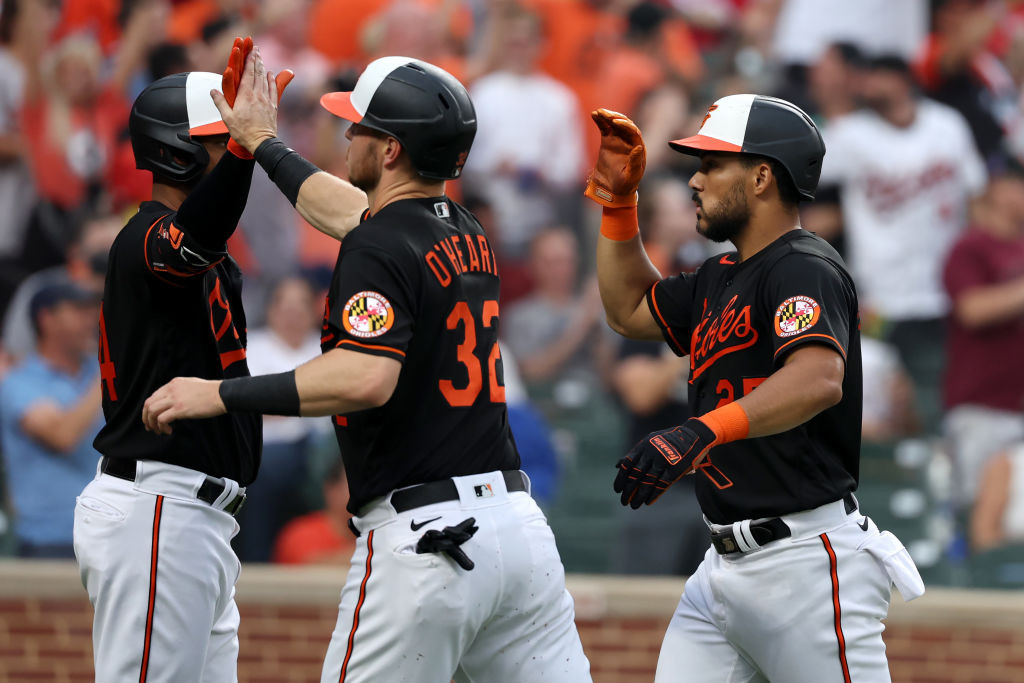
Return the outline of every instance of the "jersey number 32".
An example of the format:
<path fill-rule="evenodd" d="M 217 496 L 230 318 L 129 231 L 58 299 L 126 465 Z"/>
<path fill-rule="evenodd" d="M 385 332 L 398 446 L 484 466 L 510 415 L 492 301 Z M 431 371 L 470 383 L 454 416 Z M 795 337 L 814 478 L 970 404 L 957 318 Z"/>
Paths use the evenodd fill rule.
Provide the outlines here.
<path fill-rule="evenodd" d="M 446 329 L 454 331 L 462 329 L 462 342 L 456 346 L 456 360 L 464 366 L 468 379 L 466 386 L 458 388 L 451 379 L 443 379 L 439 381 L 439 389 L 449 404 L 454 407 L 467 407 L 473 405 L 483 388 L 483 378 L 482 365 L 476 354 L 477 340 L 477 318 L 466 301 L 458 301 L 446 319 Z M 505 403 L 505 387 L 498 381 L 497 366 L 501 358 L 499 346 L 495 339 L 490 349 L 487 361 L 488 386 L 490 401 L 496 403 Z M 487 330 L 495 330 L 500 311 L 496 300 L 484 300 L 479 318 L 482 327 L 481 336 L 497 339 L 495 333 L 487 335 Z"/>

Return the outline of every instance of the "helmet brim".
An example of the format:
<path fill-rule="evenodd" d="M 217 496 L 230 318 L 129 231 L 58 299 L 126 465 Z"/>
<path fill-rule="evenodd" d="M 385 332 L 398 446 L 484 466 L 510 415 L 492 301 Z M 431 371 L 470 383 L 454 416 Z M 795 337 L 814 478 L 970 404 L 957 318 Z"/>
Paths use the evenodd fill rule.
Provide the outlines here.
<path fill-rule="evenodd" d="M 188 129 L 191 137 L 221 135 L 230 133 L 226 125 L 223 121 L 216 121 Z"/>
<path fill-rule="evenodd" d="M 671 141 L 668 143 L 670 147 L 682 153 L 696 156 L 703 152 L 710 151 L 733 152 L 742 152 L 742 146 L 712 137 L 701 135 L 695 135 L 689 137 Z"/>
<path fill-rule="evenodd" d="M 320 99 L 321 106 L 329 112 L 334 115 L 354 123 L 360 123 L 363 119 L 363 115 L 356 110 L 351 100 L 352 92 L 330 92 L 323 95 Z"/>

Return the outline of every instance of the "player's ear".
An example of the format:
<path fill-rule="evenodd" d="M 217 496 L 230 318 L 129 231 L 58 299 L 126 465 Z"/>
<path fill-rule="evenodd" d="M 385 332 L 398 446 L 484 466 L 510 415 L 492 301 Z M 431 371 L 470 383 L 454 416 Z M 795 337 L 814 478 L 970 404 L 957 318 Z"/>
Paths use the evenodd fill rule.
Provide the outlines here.
<path fill-rule="evenodd" d="M 383 156 L 385 167 L 394 168 L 400 161 L 402 154 L 403 146 L 397 139 L 391 136 L 387 136 L 384 141 Z"/>
<path fill-rule="evenodd" d="M 762 160 L 751 167 L 753 190 L 755 195 L 762 195 L 768 188 L 774 178 L 772 167 L 767 160 Z"/>

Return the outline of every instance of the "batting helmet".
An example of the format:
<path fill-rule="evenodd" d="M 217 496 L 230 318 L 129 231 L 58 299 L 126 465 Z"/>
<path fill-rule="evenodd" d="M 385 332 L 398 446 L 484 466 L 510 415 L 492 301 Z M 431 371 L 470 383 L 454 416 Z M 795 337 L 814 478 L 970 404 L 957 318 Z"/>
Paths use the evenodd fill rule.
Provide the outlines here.
<path fill-rule="evenodd" d="M 323 107 L 337 116 L 392 136 L 399 140 L 420 176 L 437 179 L 454 179 L 460 175 L 477 129 L 475 110 L 465 87 L 449 73 L 431 64 L 412 58 L 392 56 L 378 59 L 370 63 L 358 80 L 352 92 L 328 92 L 320 100 Z"/>
<path fill-rule="evenodd" d="M 825 148 L 820 132 L 807 114 L 790 102 L 772 97 L 749 94 L 722 97 L 708 109 L 697 135 L 669 142 L 672 148 L 686 154 L 697 155 L 705 151 L 727 151 L 766 157 L 778 162 L 786 169 L 803 200 L 812 200 L 819 180 Z"/>
<path fill-rule="evenodd" d="M 189 183 L 199 178 L 209 162 L 209 156 L 204 146 L 193 140 L 195 136 L 226 134 L 228 131 L 209 93 L 211 89 L 220 90 L 222 76 L 206 72 L 189 72 L 175 74 L 156 80 L 141 92 L 133 104 L 129 120 L 130 136 L 137 168 L 151 171 L 157 176 L 183 183 Z"/>

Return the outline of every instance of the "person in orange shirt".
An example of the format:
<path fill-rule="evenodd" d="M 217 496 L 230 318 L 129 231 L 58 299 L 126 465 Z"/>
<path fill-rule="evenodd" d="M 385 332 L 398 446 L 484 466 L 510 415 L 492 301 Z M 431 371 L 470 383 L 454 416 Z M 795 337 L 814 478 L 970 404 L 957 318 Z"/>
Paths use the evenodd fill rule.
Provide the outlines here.
<path fill-rule="evenodd" d="M 278 564 L 316 564 L 345 565 L 349 563 L 355 546 L 355 540 L 347 526 L 348 514 L 346 509 L 349 499 L 348 485 L 342 461 L 339 457 L 328 471 L 323 486 L 325 509 L 291 520 L 280 532 L 274 546 L 272 561 Z"/>

